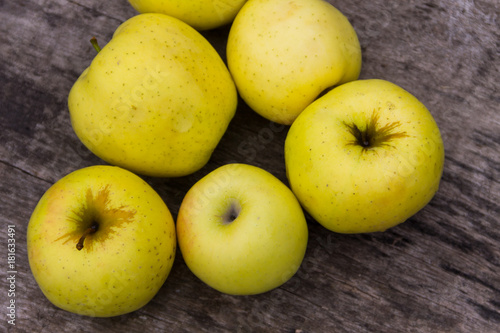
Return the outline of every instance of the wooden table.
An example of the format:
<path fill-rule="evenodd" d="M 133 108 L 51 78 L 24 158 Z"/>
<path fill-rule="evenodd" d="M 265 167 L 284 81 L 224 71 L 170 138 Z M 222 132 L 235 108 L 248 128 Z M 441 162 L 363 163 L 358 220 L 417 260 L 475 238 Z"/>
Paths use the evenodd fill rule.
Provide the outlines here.
<path fill-rule="evenodd" d="M 344 235 L 330 232 L 308 217 L 310 236 L 306 257 L 299 271 L 289 282 L 270 292 L 256 296 L 238 297 L 222 294 L 204 285 L 188 270 L 179 252 L 169 278 L 154 299 L 145 307 L 133 313 L 109 319 L 83 317 L 57 309 L 42 295 L 29 269 L 26 250 L 26 227 L 32 211 L 41 195 L 58 179 L 79 168 L 104 163 L 81 144 L 71 128 L 67 106 L 67 95 L 73 83 L 95 54 L 88 41 L 94 35 L 104 44 L 119 24 L 136 13 L 126 1 L 70 0 L 29 0 L 25 1 L 0 1 L 0 80 L 1 84 L 0 141 L 0 238 L 2 246 L 1 331 L 18 332 L 324 332 L 500 332 L 500 129 L 499 54 L 500 50 L 499 5 L 497 0 L 410 0 L 406 1 L 362 0 L 330 1 L 350 19 L 360 38 L 364 61 L 361 78 L 379 78 L 391 81 L 410 91 L 428 107 L 440 127 L 445 144 L 446 160 L 440 190 L 429 205 L 406 222 L 383 233 Z M 257 115 L 241 102 L 235 117 L 209 163 L 199 172 L 183 178 L 145 178 L 162 196 L 175 217 L 184 194 L 200 178 L 217 167 L 235 161 L 260 166 L 286 182 L 282 145 L 289 127 L 278 127 Z M 15 297 L 8 296 L 7 267 L 8 224 L 15 226 Z M 223 56 L 228 28 L 203 33 Z M 9 299 L 16 299 L 16 326 L 7 323 Z M 272 138 L 265 137 L 271 127 Z"/>

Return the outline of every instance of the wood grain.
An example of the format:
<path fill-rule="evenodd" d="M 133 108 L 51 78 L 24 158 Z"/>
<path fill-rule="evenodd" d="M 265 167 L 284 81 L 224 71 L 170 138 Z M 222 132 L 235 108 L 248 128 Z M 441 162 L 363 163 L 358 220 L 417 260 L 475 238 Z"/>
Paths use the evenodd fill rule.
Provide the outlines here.
<path fill-rule="evenodd" d="M 2 331 L 15 332 L 363 332 L 500 332 L 500 96 L 499 86 L 500 70 L 500 7 L 496 0 L 330 1 L 350 19 L 358 34 L 363 50 L 362 78 L 380 78 L 396 83 L 412 93 L 428 107 L 440 127 L 445 144 L 446 160 L 440 190 L 429 205 L 406 222 L 383 233 L 344 235 L 328 232 L 308 216 L 310 238 L 304 263 L 296 275 L 281 287 L 262 295 L 242 297 L 224 295 L 207 287 L 190 273 L 181 256 L 177 256 L 171 275 L 156 297 L 145 307 L 131 314 L 105 319 L 77 316 L 56 308 L 43 296 L 30 272 L 26 251 L 26 228 L 31 213 L 40 197 L 51 184 L 70 172 L 86 166 L 104 163 L 81 144 L 72 130 L 66 103 L 69 89 L 95 54 L 88 40 L 95 35 L 103 46 L 119 24 L 136 13 L 126 1 L 66 0 L 1 1 L 0 14 L 0 144 L 0 241 L 4 255 L 0 265 L 4 282 L 1 287 Z M 240 101 L 237 114 L 208 164 L 197 173 L 181 178 L 144 178 L 157 190 L 175 216 L 185 193 L 199 179 L 218 166 L 231 162 L 249 163 L 266 169 L 286 183 L 283 153 L 283 145 L 288 129 L 261 118 Z M 15 224 L 16 256 L 16 326 L 7 323 L 7 226 Z M 224 58 L 227 27 L 204 33 Z"/>

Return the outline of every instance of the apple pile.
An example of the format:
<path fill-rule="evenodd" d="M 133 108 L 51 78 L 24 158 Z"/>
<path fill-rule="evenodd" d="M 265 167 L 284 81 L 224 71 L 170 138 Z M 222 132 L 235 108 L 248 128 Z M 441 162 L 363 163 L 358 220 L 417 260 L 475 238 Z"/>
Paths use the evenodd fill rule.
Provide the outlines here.
<path fill-rule="evenodd" d="M 141 13 L 120 24 L 109 42 L 102 49 L 92 40 L 97 53 L 91 64 L 76 81 L 67 97 L 72 126 L 77 136 L 87 148 L 110 165 L 89 167 L 74 171 L 56 182 L 41 198 L 31 216 L 27 234 L 29 263 L 34 277 L 45 296 L 55 305 L 65 310 L 83 315 L 105 317 L 121 315 L 141 308 L 155 296 L 169 275 L 175 258 L 177 243 L 187 266 L 199 279 L 220 292 L 235 295 L 250 295 L 266 292 L 283 284 L 295 274 L 304 259 L 308 238 L 308 229 L 303 209 L 328 230 L 341 233 L 361 233 L 383 231 L 405 221 L 425 206 L 438 190 L 444 162 L 443 143 L 436 123 L 427 108 L 407 91 L 387 81 L 375 79 L 358 80 L 361 68 L 361 50 L 356 33 L 346 17 L 329 3 L 321 0 L 178 1 L 128 0 Z M 137 175 L 177 177 L 194 173 L 207 163 L 236 112 L 238 93 L 253 110 L 271 121 L 290 126 L 284 146 L 286 172 L 290 188 L 264 169 L 244 164 L 227 164 L 213 171 L 193 185 L 184 197 L 175 223 L 169 210 L 155 190 Z M 218 27 L 232 22 L 227 42 L 227 66 L 212 46 L 198 31 Z"/>

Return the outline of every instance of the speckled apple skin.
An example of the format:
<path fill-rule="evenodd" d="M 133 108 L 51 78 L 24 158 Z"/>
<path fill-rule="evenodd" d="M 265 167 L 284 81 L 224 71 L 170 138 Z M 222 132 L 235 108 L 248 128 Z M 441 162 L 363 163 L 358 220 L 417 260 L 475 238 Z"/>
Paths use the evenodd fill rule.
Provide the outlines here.
<path fill-rule="evenodd" d="M 176 245 L 175 227 L 171 214 L 162 199 L 147 183 L 131 172 L 113 166 L 94 166 L 75 171 L 59 180 L 47 190 L 38 203 L 30 219 L 27 232 L 27 244 L 29 263 L 34 277 L 43 293 L 54 305 L 65 310 L 86 316 L 107 317 L 121 315 L 141 308 L 155 296 L 169 275 L 175 257 Z M 85 239 L 83 249 L 77 250 L 76 244 L 88 225 L 78 220 L 82 212 L 93 207 L 100 221 L 99 229 Z"/>
<path fill-rule="evenodd" d="M 211 44 L 194 29 L 177 19 L 161 14 L 142 14 L 129 19 L 117 28 L 112 39 L 96 56 L 90 65 L 76 81 L 69 94 L 68 103 L 73 129 L 85 146 L 108 163 L 122 167 L 139 174 L 162 177 L 182 176 L 195 172 L 206 164 L 225 131 L 235 113 L 237 102 L 236 89 L 226 66 Z"/>
<path fill-rule="evenodd" d="M 361 48 L 355 31 L 345 16 L 328 2 L 321 0 L 250 0 L 245 4 L 236 17 L 230 31 L 227 47 L 227 55 L 228 65 L 241 97 L 252 109 L 267 119 L 283 124 L 291 124 L 304 108 L 312 102 L 321 92 L 330 87 L 357 79 L 361 69 Z"/>
<path fill-rule="evenodd" d="M 188 192 L 182 202 L 177 219 L 177 232 L 180 249 L 185 262 L 193 273 L 204 282 L 213 288 L 224 293 L 235 295 L 247 295 L 263 293 L 278 287 L 288 281 L 298 270 L 304 258 L 308 240 L 308 229 L 302 208 L 290 189 L 272 174 L 260 168 L 244 164 L 227 164 L 215 170 L 196 183 Z M 223 216 L 234 201 L 242 208 L 238 216 L 232 223 L 224 223 Z"/>
<path fill-rule="evenodd" d="M 313 103 L 299 116 L 291 127 L 285 142 L 285 158 L 287 175 L 293 191 L 305 209 L 321 224 L 328 229 L 340 233 L 357 233 L 380 232 L 404 222 L 427 204 L 438 190 L 444 163 L 444 148 L 439 129 L 431 113 L 418 99 L 402 88 L 386 80 L 358 80 L 337 87 Z M 364 129 L 374 114 L 378 115 L 378 128 L 394 125 L 393 132 L 401 134 L 379 146 L 366 149 L 354 143 L 355 139 L 346 125 L 355 123 L 359 129 Z"/>
<path fill-rule="evenodd" d="M 160 13 L 169 15 L 178 18 L 198 30 L 207 30 L 216 28 L 230 23 L 247 0 L 129 0 L 129 2 L 135 9 L 141 13 Z"/>

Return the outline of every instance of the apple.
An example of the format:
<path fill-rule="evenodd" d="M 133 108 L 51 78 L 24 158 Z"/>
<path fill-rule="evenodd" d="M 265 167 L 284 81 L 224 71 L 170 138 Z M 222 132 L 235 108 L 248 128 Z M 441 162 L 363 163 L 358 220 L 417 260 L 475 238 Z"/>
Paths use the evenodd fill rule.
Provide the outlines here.
<path fill-rule="evenodd" d="M 85 146 L 95 154 L 107 162 L 139 174 L 161 177 L 183 176 L 195 172 L 206 164 L 235 113 L 237 102 L 236 88 L 227 68 L 219 55 L 206 39 L 195 30 L 178 19 L 162 14 L 143 14 L 130 18 L 118 27 L 109 43 L 100 50 L 90 65 L 75 82 L 69 94 L 68 103 L 73 129 Z"/>
<path fill-rule="evenodd" d="M 299 114 L 327 88 L 357 79 L 361 69 L 361 48 L 355 31 L 345 16 L 328 2 L 321 0 L 249 0 L 242 8 L 235 18 L 229 34 L 227 46 L 227 56 L 228 66 L 242 99 L 255 111 L 264 117 L 275 122 L 287 125 L 291 124 Z"/>
<path fill-rule="evenodd" d="M 387 81 L 374 79 L 350 82 L 335 88 L 306 108 L 291 126 L 285 141 L 285 159 L 287 175 L 292 189 L 304 208 L 318 222 L 328 229 L 340 233 L 363 233 L 383 231 L 405 221 L 425 206 L 438 190 L 444 163 L 444 148 L 438 127 L 430 112 L 418 99 L 400 87 Z"/>
<path fill-rule="evenodd" d="M 27 248 L 30 268 L 37 283 L 45 296 L 56 306 L 67 311 L 83 315 L 99 317 L 110 317 L 132 312 L 144 306 L 157 294 L 170 272 L 176 252 L 176 236 L 173 218 L 161 197 L 143 180 L 129 171 L 113 166 L 92 166 L 75 171 L 57 181 L 44 193 L 33 212 L 27 228 Z"/>
<path fill-rule="evenodd" d="M 211 172 L 195 184 L 187 193 L 180 207 L 177 220 L 177 236 L 181 253 L 187 266 L 198 278 L 211 287 L 223 293 L 235 295 L 248 295 L 266 292 L 283 284 L 295 274 L 304 258 L 308 237 L 308 229 L 301 206 L 289 188 L 273 175 L 260 168 L 244 164 L 227 164 Z"/>
<path fill-rule="evenodd" d="M 151 0 L 129 0 L 129 2 L 139 13 L 160 13 L 169 15 L 177 18 L 185 22 L 198 30 L 207 30 L 216 28 L 230 23 L 244 4 L 246 0 L 165 0 L 161 1 Z"/>

